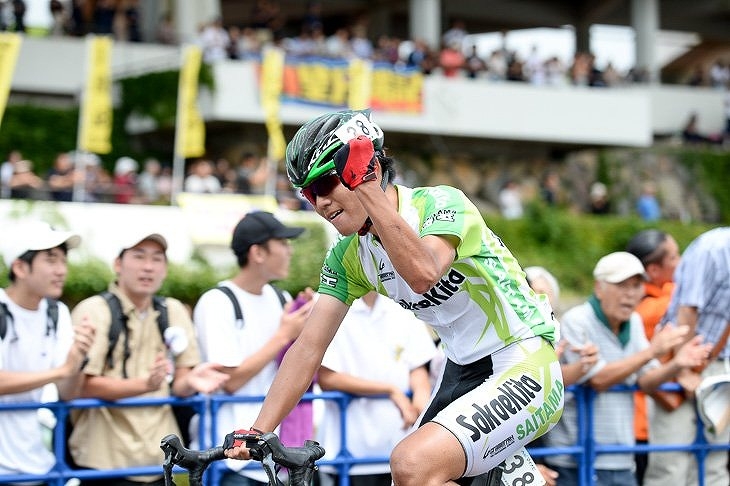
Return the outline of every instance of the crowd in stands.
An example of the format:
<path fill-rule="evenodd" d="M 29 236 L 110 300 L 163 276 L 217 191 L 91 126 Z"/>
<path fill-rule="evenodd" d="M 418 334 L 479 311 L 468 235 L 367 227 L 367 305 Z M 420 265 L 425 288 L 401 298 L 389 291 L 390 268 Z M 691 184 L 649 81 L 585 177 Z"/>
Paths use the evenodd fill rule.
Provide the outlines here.
<path fill-rule="evenodd" d="M 610 61 L 604 66 L 598 66 L 591 52 L 576 52 L 572 59 L 562 59 L 558 56 L 540 57 L 535 46 L 525 57 L 505 46 L 482 53 L 461 20 L 455 20 L 442 36 L 439 45 L 433 46 L 420 39 L 403 39 L 385 34 L 375 39 L 368 35 L 368 24 L 357 19 L 347 26 L 340 26 L 330 32 L 325 30 L 320 2 L 311 2 L 296 34 L 292 36 L 286 29 L 285 14 L 276 0 L 256 0 L 247 24 L 232 24 L 219 17 L 200 25 L 196 41 L 203 49 L 205 61 L 210 63 L 225 59 L 258 59 L 265 45 L 274 44 L 283 48 L 292 57 L 313 56 L 334 59 L 366 59 L 400 68 L 418 69 L 425 74 L 441 74 L 447 77 L 479 78 L 494 81 L 512 81 L 551 86 L 567 85 L 605 87 L 648 81 L 646 72 L 639 68 L 621 72 Z M 52 23 L 48 31 L 49 35 L 83 36 L 88 33 L 112 35 L 116 40 L 134 42 L 151 41 L 173 45 L 180 43 L 171 12 L 166 12 L 159 19 L 154 39 L 144 39 L 141 30 L 139 0 L 98 0 L 92 7 L 79 0 L 49 0 Z M 719 58 L 710 66 L 698 65 L 686 82 L 694 86 L 726 87 L 730 77 L 730 63 Z M 24 17 L 26 8 L 23 0 L 0 2 L 0 30 L 26 31 Z"/>
<path fill-rule="evenodd" d="M 172 168 L 153 157 L 146 158 L 141 166 L 135 159 L 126 156 L 118 158 L 111 173 L 104 169 L 98 156 L 91 154 L 77 154 L 73 152 L 58 153 L 51 168 L 42 176 L 33 171 L 33 161 L 24 159 L 20 151 L 14 150 L 7 155 L 7 160 L 0 165 L 0 198 L 116 203 L 121 204 L 170 204 L 173 187 Z M 271 179 L 275 179 L 273 192 L 279 204 L 285 208 L 295 210 L 308 208 L 303 201 L 291 187 L 284 175 L 275 173 L 262 158 L 251 152 L 244 152 L 236 164 L 223 157 L 218 157 L 215 161 L 205 158 L 194 160 L 188 163 L 188 169 L 182 187 L 183 192 L 214 194 L 265 194 Z"/>

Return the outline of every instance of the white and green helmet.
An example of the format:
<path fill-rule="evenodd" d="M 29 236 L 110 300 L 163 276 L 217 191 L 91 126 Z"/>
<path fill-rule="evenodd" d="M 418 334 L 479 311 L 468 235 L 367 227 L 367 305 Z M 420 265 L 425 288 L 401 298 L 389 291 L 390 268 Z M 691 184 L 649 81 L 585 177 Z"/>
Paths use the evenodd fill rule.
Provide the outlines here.
<path fill-rule="evenodd" d="M 376 151 L 382 151 L 384 138 L 382 130 L 371 119 L 370 110 L 347 110 L 324 114 L 305 123 L 297 132 L 287 146 L 286 155 L 287 174 L 292 184 L 296 187 L 305 187 L 323 175 L 334 172 L 335 168 L 333 157 L 335 152 L 351 139 L 364 135 L 371 139 Z"/>

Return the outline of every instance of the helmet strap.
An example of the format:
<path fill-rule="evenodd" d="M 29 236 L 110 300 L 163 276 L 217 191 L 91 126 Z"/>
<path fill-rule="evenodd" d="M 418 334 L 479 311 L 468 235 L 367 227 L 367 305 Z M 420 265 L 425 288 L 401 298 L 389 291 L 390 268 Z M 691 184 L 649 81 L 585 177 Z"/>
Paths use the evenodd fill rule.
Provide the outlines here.
<path fill-rule="evenodd" d="M 373 224 L 371 218 L 368 216 L 365 221 L 361 228 L 358 230 L 357 234 L 360 236 L 364 236 L 368 233 L 371 228 Z M 381 165 L 381 170 L 382 174 L 381 187 L 384 192 L 386 190 L 389 179 L 388 173 L 382 170 L 382 163 Z"/>

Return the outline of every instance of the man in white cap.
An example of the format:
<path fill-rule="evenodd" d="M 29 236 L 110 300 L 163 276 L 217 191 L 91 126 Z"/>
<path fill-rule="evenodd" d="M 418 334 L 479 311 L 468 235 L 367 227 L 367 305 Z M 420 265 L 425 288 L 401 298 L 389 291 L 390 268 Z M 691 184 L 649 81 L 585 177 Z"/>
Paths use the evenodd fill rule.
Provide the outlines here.
<path fill-rule="evenodd" d="M 693 338 L 669 362 L 662 364 L 657 360 L 674 346 L 685 340 L 687 328 L 667 328 L 655 334 L 651 341 L 647 340 L 641 319 L 635 310 L 644 294 L 645 269 L 640 260 L 629 252 L 613 252 L 600 259 L 594 269 L 594 292 L 586 302 L 566 311 L 561 320 L 563 337 L 570 343 L 561 359 L 565 363 L 573 363 L 581 357 L 569 348 L 592 342 L 598 347 L 601 358 L 580 380 L 598 392 L 593 403 L 593 436 L 597 444 L 631 446 L 635 443 L 633 394 L 619 392 L 601 393 L 618 384 L 637 385 L 651 392 L 662 383 L 674 377 L 681 369 L 701 363 L 708 356 L 708 349 L 699 338 Z M 595 460 L 594 484 L 601 486 L 630 486 L 638 484 L 634 474 L 634 457 L 632 453 L 599 454 Z M 547 434 L 547 444 L 552 447 L 574 446 L 577 441 L 577 405 L 571 394 L 567 393 L 562 420 Z M 547 457 L 547 463 L 558 472 L 561 486 L 582 484 L 575 457 L 567 455 Z"/>
<path fill-rule="evenodd" d="M 5 289 L 0 289 L 0 403 L 40 402 L 44 385 L 55 384 L 60 398 L 67 400 L 78 396 L 82 377 L 80 369 L 94 339 L 94 327 L 88 323 L 81 323 L 74 332 L 67 306 L 57 300 L 62 294 L 67 272 L 67 251 L 80 245 L 81 238 L 74 233 L 54 230 L 47 223 L 33 222 L 3 229 L 3 257 L 9 272 L 10 285 Z M 46 474 L 56 463 L 54 455 L 44 446 L 36 410 L 4 411 L 0 413 L 0 474 Z"/>
<path fill-rule="evenodd" d="M 125 235 L 113 265 L 117 280 L 109 285 L 108 293 L 87 298 L 75 307 L 72 314 L 73 322 L 77 326 L 88 320 L 97 326 L 97 339 L 89 352 L 89 360 L 84 369 L 85 377 L 82 394 L 86 397 L 114 400 L 132 397 L 160 398 L 172 395 L 184 397 L 200 392 L 211 393 L 229 378 L 210 362 L 202 364 L 189 313 L 181 301 L 173 298 L 154 298 L 167 274 L 167 241 L 160 233 L 132 232 Z M 74 426 L 69 441 L 69 449 L 76 465 L 92 469 L 106 469 L 161 464 L 164 457 L 159 445 L 160 438 L 170 433 L 181 434 L 170 406 L 151 406 L 134 408 L 109 407 L 79 410 L 73 418 Z M 137 484 L 164 484 L 160 476 L 82 480 L 82 484 L 124 485 Z M 110 328 L 115 323 L 126 322 L 114 345 Z M 167 317 L 165 326 L 160 325 L 158 318 L 164 312 Z M 172 374 L 173 382 L 167 379 Z"/>

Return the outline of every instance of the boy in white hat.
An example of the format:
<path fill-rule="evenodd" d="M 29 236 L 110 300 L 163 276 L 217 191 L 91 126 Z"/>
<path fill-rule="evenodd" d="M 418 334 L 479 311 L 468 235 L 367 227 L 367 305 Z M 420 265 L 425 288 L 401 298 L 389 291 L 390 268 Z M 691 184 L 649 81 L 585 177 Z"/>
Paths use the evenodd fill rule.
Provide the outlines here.
<path fill-rule="evenodd" d="M 94 326 L 84 321 L 74 331 L 68 307 L 57 300 L 62 294 L 67 272 L 67 251 L 80 245 L 81 237 L 70 232 L 53 230 L 47 223 L 34 222 L 3 229 L 3 257 L 9 272 L 10 285 L 5 289 L 0 289 L 0 403 L 40 402 L 43 386 L 55 383 L 61 399 L 68 400 L 78 396 L 82 375 L 80 371 L 87 353 L 94 340 Z M 57 459 L 43 444 L 42 432 L 35 409 L 0 412 L 0 476 L 7 474 L 46 474 L 54 465 Z"/>

